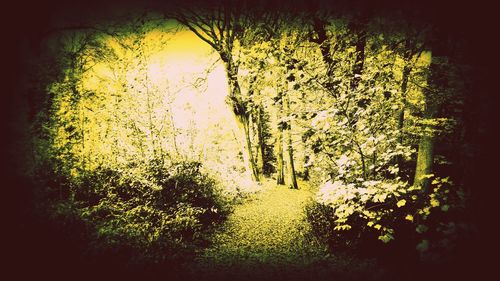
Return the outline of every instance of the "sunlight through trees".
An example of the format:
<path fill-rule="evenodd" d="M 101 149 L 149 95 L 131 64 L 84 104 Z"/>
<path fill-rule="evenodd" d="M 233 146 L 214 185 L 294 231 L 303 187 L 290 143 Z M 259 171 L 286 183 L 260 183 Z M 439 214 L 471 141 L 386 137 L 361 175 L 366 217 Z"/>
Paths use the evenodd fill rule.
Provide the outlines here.
<path fill-rule="evenodd" d="M 116 256 L 130 265 L 191 263 L 200 255 L 207 259 L 221 248 L 235 256 L 246 251 L 234 233 L 250 241 L 270 241 L 267 233 L 278 233 L 287 239 L 279 252 L 299 260 L 298 248 L 311 255 L 306 259 L 330 262 L 339 252 L 371 258 L 385 252 L 387 260 L 400 254 L 413 261 L 433 261 L 450 256 L 460 245 L 462 238 L 474 232 L 466 216 L 471 190 L 463 171 L 471 169 L 468 160 L 475 142 L 466 137 L 475 126 L 467 117 L 468 110 L 478 110 L 472 102 L 462 39 L 453 37 L 432 22 L 417 20 L 410 10 L 387 13 L 372 5 L 332 11 L 323 1 L 277 8 L 274 1 L 252 5 L 248 2 L 223 0 L 141 8 L 110 21 L 91 19 L 87 22 L 70 21 L 41 36 L 40 51 L 27 63 L 26 96 L 30 98 L 29 143 L 27 175 L 36 186 L 34 198 L 46 218 L 78 231 L 90 257 Z M 248 208 L 268 224 L 259 229 L 237 230 L 252 215 Z M 262 249 L 251 249 L 245 254 L 254 255 Z M 267 252 L 256 258 L 275 257 Z"/>

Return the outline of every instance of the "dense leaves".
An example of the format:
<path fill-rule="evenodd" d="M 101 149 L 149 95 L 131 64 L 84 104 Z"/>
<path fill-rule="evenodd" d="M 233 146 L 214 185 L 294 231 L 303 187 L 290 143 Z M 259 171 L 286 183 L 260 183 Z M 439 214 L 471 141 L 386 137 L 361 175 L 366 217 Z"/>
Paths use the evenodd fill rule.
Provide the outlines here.
<path fill-rule="evenodd" d="M 400 182 L 378 181 L 364 182 L 360 185 L 350 184 L 346 186 L 339 182 L 328 182 L 321 188 L 316 202 L 309 205 L 307 209 L 308 217 L 316 234 L 326 240 L 329 245 L 335 250 L 359 249 L 359 247 L 366 247 L 366 243 L 376 245 L 375 238 L 384 243 L 388 243 L 395 239 L 400 240 L 413 241 L 415 247 L 423 253 L 429 249 L 416 246 L 417 241 L 428 241 L 427 235 L 430 227 L 437 228 L 441 225 L 431 218 L 437 217 L 445 220 L 446 214 L 450 209 L 462 208 L 463 194 L 461 190 L 450 190 L 451 184 L 447 178 L 443 179 L 436 178 L 432 179 L 432 193 L 423 196 L 419 188 L 409 187 Z"/>
<path fill-rule="evenodd" d="M 131 263 L 151 262 L 158 263 L 186 258 L 193 254 L 196 248 L 207 242 L 207 235 L 214 226 L 225 218 L 229 211 L 229 205 L 216 182 L 200 170 L 200 163 L 192 162 L 180 162 L 171 167 L 164 167 L 153 164 L 146 168 L 148 174 L 131 174 L 126 171 L 103 167 L 87 172 L 79 178 L 66 178 L 54 183 L 55 179 L 46 174 L 39 174 L 42 184 L 51 188 L 53 194 L 47 199 L 53 216 L 57 217 L 57 223 L 66 224 L 71 221 L 79 221 L 78 225 L 84 225 L 89 254 L 98 255 L 105 253 L 115 255 Z M 70 225 L 68 231 L 80 231 Z M 57 189 L 66 190 L 66 192 L 56 193 Z"/>

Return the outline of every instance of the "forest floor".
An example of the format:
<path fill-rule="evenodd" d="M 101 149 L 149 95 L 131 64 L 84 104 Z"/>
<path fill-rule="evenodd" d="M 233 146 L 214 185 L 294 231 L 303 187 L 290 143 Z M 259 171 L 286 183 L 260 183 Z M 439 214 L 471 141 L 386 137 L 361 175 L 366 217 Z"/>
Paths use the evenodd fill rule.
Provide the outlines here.
<path fill-rule="evenodd" d="M 308 201 L 314 196 L 315 192 L 306 182 L 299 182 L 299 190 L 294 190 L 284 186 L 277 186 L 273 181 L 267 180 L 262 183 L 262 190 L 235 207 L 234 211 L 229 217 L 226 223 L 216 232 L 211 246 L 203 251 L 195 264 L 190 270 L 197 275 L 212 280 L 325 280 L 339 277 L 342 280 L 363 278 L 364 273 L 372 264 L 368 261 L 362 262 L 358 260 L 353 263 L 353 259 L 336 257 L 329 255 L 326 247 L 311 235 L 309 225 L 306 220 L 304 208 Z"/>

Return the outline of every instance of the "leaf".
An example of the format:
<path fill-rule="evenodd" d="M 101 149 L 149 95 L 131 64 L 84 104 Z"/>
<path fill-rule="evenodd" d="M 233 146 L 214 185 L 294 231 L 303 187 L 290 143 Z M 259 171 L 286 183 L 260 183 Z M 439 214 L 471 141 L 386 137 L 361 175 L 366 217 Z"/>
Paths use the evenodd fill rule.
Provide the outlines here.
<path fill-rule="evenodd" d="M 376 194 L 373 198 L 373 200 L 374 202 L 378 202 L 383 203 L 385 200 L 387 196 L 387 194 Z"/>
<path fill-rule="evenodd" d="M 347 230 L 351 229 L 351 226 L 346 224 L 347 225 L 338 225 L 334 227 L 334 230 Z"/>
<path fill-rule="evenodd" d="M 409 221 L 413 222 L 414 219 L 412 215 L 408 214 L 409 215 L 406 215 L 405 219 Z"/>
<path fill-rule="evenodd" d="M 433 198 L 432 198 L 430 202 L 430 203 L 432 207 L 436 207 L 440 206 L 440 203 L 437 199 Z"/>
<path fill-rule="evenodd" d="M 406 200 L 404 199 L 400 200 L 397 202 L 397 207 L 401 207 L 405 205 L 406 204 Z"/>
<path fill-rule="evenodd" d="M 385 243 L 387 243 L 394 239 L 394 237 L 390 234 L 388 233 L 384 235 L 378 237 L 378 239 Z"/>
<path fill-rule="evenodd" d="M 430 178 L 434 177 L 434 174 L 424 174 L 426 175 L 423 175 L 419 178 L 422 180 L 426 179 L 430 179 Z"/>
<path fill-rule="evenodd" d="M 446 204 L 442 206 L 441 209 L 443 212 L 447 212 L 448 211 L 450 206 Z"/>

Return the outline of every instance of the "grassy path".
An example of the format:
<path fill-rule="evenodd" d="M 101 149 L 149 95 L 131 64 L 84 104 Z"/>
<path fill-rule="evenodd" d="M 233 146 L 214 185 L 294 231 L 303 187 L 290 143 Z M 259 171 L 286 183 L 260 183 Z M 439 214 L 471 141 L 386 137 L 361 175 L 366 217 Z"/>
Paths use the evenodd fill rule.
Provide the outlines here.
<path fill-rule="evenodd" d="M 293 190 L 283 186 L 276 186 L 274 182 L 266 181 L 263 185 L 263 189 L 252 198 L 242 204 L 237 206 L 225 224 L 215 236 L 213 245 L 203 252 L 193 269 L 197 274 L 213 280 L 306 280 L 326 280 L 339 275 L 339 269 L 348 267 L 349 262 L 344 260 L 332 261 L 333 257 L 329 257 L 325 248 L 309 233 L 309 226 L 305 219 L 304 206 L 315 193 L 306 183 L 300 182 L 300 190 Z M 332 264 L 336 266 L 332 275 Z"/>

